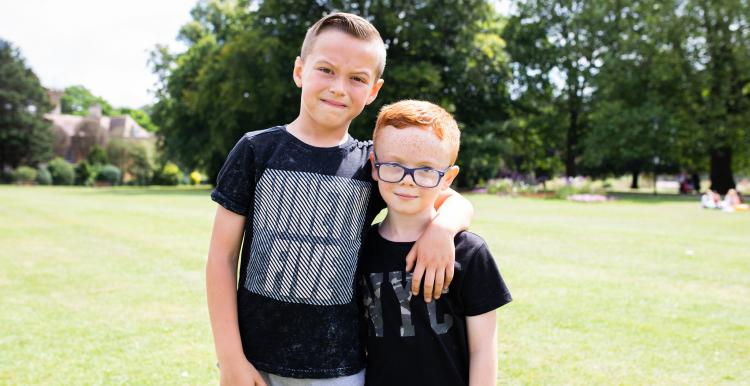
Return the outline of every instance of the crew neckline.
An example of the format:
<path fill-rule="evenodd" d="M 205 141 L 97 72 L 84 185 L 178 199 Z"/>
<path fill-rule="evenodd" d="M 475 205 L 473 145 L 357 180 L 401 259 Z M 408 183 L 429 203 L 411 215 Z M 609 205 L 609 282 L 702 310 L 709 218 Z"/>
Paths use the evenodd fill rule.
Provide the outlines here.
<path fill-rule="evenodd" d="M 324 151 L 335 151 L 344 150 L 348 148 L 353 145 L 356 141 L 347 131 L 347 138 L 345 142 L 336 146 L 326 147 L 320 147 L 308 144 L 288 131 L 288 125 L 281 125 L 281 130 L 293 139 L 297 143 L 305 147 L 313 150 Z"/>

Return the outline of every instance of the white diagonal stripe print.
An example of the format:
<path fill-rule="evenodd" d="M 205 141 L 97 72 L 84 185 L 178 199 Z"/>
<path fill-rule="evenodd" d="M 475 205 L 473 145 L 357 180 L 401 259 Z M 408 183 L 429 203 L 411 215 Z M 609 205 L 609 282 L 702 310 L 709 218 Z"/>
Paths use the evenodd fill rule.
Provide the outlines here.
<path fill-rule="evenodd" d="M 278 300 L 295 303 L 322 305 L 344 304 L 351 301 L 353 294 L 353 284 L 362 229 L 365 220 L 371 187 L 371 183 L 347 178 L 311 173 L 266 169 L 256 186 L 253 221 L 253 237 L 250 260 L 244 285 L 249 291 Z"/>

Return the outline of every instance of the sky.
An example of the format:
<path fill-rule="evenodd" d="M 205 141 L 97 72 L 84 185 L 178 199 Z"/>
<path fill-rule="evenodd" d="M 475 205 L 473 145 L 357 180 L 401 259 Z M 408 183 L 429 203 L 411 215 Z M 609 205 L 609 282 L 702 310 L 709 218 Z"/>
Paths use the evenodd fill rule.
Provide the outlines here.
<path fill-rule="evenodd" d="M 126 1 L 104 0 L 0 0 L 0 37 L 18 47 L 28 66 L 33 70 L 45 87 L 59 89 L 80 84 L 110 102 L 113 106 L 137 108 L 153 102 L 153 97 L 149 92 L 156 80 L 148 66 L 149 53 L 156 44 L 168 44 L 173 50 L 182 47 L 176 40 L 179 28 L 190 19 L 189 11 L 198 0 L 132 0 Z"/>
<path fill-rule="evenodd" d="M 198 0 L 0 0 L 0 38 L 9 41 L 20 50 L 27 64 L 40 79 L 44 87 L 58 89 L 81 84 L 116 107 L 136 108 L 153 103 L 153 96 L 149 91 L 157 80 L 148 67 L 149 52 L 158 44 L 168 44 L 172 51 L 185 48 L 175 40 L 180 27 L 190 19 L 189 11 Z M 507 12 L 510 0 L 492 0 L 501 12 Z"/>

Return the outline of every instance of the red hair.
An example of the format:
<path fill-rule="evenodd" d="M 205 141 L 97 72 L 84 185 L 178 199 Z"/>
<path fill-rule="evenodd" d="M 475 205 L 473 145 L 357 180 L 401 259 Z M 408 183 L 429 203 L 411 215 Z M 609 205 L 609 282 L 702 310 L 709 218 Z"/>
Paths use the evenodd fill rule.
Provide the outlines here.
<path fill-rule="evenodd" d="M 451 165 L 456 160 L 460 144 L 460 132 L 457 123 L 450 113 L 439 106 L 429 102 L 414 100 L 403 100 L 383 107 L 379 113 L 373 133 L 373 140 L 376 141 L 381 128 L 391 126 L 400 129 L 408 127 L 416 127 L 431 131 L 435 134 L 437 138 L 446 143 L 451 155 Z"/>

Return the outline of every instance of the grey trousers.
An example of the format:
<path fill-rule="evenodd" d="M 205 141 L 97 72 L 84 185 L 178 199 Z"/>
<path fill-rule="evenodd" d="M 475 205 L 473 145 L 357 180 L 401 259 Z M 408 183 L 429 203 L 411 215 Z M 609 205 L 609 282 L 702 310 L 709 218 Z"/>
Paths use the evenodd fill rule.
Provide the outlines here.
<path fill-rule="evenodd" d="M 304 379 L 283 377 L 261 371 L 259 372 L 268 386 L 363 386 L 365 382 L 365 370 L 360 371 L 362 372 L 347 376 L 334 378 L 316 379 Z"/>

